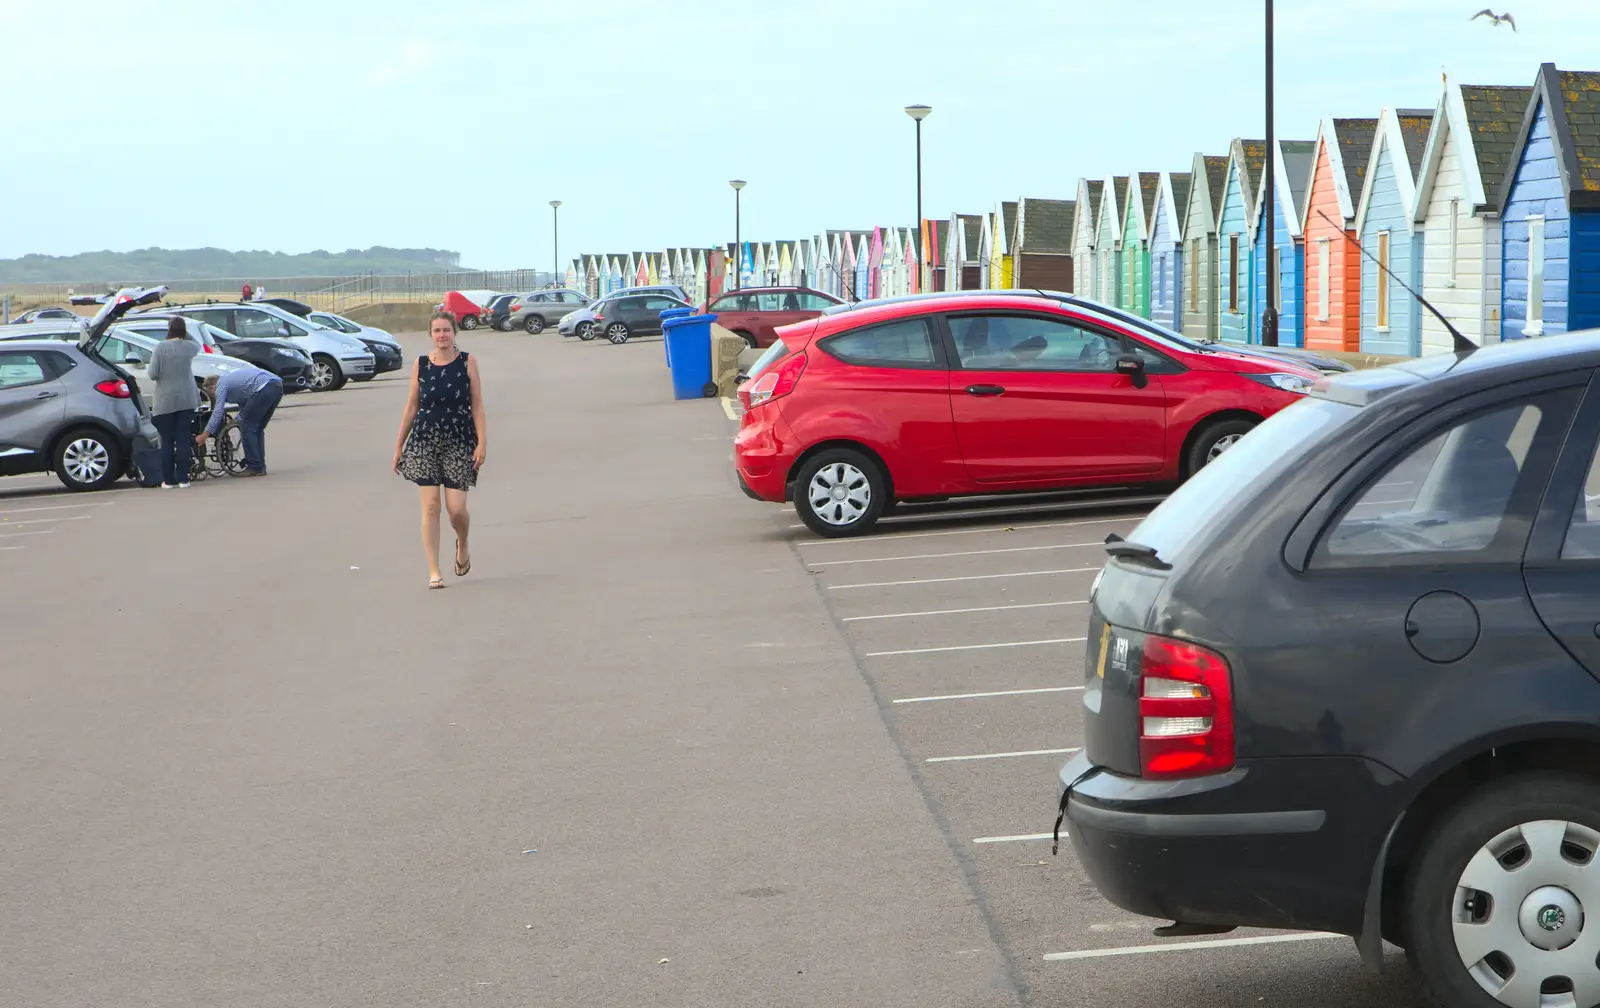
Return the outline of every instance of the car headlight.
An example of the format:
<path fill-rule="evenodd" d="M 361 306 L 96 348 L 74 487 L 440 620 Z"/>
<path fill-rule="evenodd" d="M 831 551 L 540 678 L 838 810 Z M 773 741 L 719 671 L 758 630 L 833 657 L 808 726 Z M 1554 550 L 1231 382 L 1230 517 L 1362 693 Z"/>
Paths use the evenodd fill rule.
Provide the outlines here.
<path fill-rule="evenodd" d="M 1251 373 L 1244 376 L 1250 379 L 1289 392 L 1304 394 L 1309 392 L 1313 384 L 1313 380 L 1300 375 L 1288 373 Z"/>
<path fill-rule="evenodd" d="M 343 344 L 343 350 L 354 352 L 362 352 L 368 349 L 360 342 L 348 341 Z"/>
<path fill-rule="evenodd" d="M 575 312 L 569 312 L 561 317 L 558 324 L 564 324 L 572 320 Z"/>

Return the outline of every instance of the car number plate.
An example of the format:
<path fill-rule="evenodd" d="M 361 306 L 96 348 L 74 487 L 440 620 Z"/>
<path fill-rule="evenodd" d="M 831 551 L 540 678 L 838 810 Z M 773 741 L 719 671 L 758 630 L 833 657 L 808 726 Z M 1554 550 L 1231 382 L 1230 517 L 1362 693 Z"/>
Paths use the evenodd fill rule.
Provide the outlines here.
<path fill-rule="evenodd" d="M 1103 624 L 1099 645 L 1099 651 L 1096 669 L 1097 678 L 1103 679 L 1111 633 L 1111 626 L 1108 622 Z"/>

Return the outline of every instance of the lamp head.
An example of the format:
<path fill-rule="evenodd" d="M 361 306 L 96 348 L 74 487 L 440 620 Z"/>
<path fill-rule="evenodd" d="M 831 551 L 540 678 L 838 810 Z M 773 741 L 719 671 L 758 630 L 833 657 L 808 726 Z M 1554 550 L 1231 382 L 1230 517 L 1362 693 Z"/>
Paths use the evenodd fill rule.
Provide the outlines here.
<path fill-rule="evenodd" d="M 912 118 L 919 122 L 926 118 L 932 111 L 932 107 L 925 105 L 912 105 L 906 107 L 904 111 Z"/>
<path fill-rule="evenodd" d="M 562 200 L 550 200 L 549 205 L 553 208 L 559 208 L 562 204 Z"/>
<path fill-rule="evenodd" d="M 729 182 L 729 185 L 736 190 L 741 190 L 748 184 L 743 180 L 736 179 Z"/>

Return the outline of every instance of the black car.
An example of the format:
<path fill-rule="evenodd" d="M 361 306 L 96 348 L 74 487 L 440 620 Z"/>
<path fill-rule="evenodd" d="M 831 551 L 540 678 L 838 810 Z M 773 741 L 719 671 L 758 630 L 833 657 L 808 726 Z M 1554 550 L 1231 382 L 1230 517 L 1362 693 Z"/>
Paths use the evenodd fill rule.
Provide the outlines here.
<path fill-rule="evenodd" d="M 512 305 L 520 295 L 513 293 L 498 295 L 491 300 L 485 311 L 488 324 L 498 331 L 509 331 L 511 327 L 509 323 Z"/>
<path fill-rule="evenodd" d="M 1382 939 L 1405 948 L 1438 1005 L 1593 1005 L 1600 1001 L 1600 436 L 1600 343 L 1593 332 L 1511 343 L 1320 380 L 1306 399 L 1272 417 L 1172 494 L 1125 540 L 1108 541 L 1109 558 L 1091 595 L 1081 752 L 1060 771 L 1061 812 L 1083 870 L 1110 902 L 1136 913 L 1175 921 L 1164 933 L 1218 933 L 1241 925 L 1350 934 L 1370 966 L 1382 964 Z"/>
<path fill-rule="evenodd" d="M 265 337 L 240 338 L 211 326 L 211 332 L 218 346 L 226 355 L 240 359 L 278 375 L 283 382 L 285 393 L 304 391 L 310 388 L 312 377 L 312 360 L 290 340 Z"/>
<path fill-rule="evenodd" d="M 660 313 L 672 308 L 687 307 L 686 303 L 663 294 L 613 296 L 591 305 L 594 314 L 593 323 L 594 331 L 603 335 L 614 344 L 624 343 L 633 336 L 659 334 L 663 331 Z"/>
<path fill-rule="evenodd" d="M 27 311 L 9 320 L 9 324 L 26 324 L 42 322 L 55 322 L 59 321 L 70 322 L 88 321 L 76 313 L 64 308 L 41 308 Z"/>
<path fill-rule="evenodd" d="M 273 297 L 262 299 L 256 299 L 259 303 L 273 305 L 283 310 L 300 317 L 305 317 L 314 310 L 311 306 L 295 299 L 283 297 Z"/>

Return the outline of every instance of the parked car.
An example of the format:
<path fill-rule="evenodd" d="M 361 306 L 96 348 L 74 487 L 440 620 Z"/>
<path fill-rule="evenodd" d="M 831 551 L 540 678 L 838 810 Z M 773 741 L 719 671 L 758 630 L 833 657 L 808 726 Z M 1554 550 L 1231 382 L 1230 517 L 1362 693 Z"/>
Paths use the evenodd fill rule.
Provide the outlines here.
<path fill-rule="evenodd" d="M 663 331 L 660 313 L 671 308 L 688 307 L 687 303 L 663 294 L 648 295 L 612 295 L 593 305 L 589 340 L 596 334 L 602 334 L 613 344 L 626 343 L 632 336 L 659 334 Z"/>
<path fill-rule="evenodd" d="M 92 348 L 106 360 L 119 365 L 137 379 L 144 380 L 149 362 L 157 345 L 166 338 L 165 326 L 161 327 L 157 334 L 122 325 L 114 325 L 91 344 Z M 201 353 L 192 360 L 191 368 L 201 392 L 202 408 L 209 408 L 210 399 L 204 388 L 205 380 L 217 378 L 246 364 L 244 360 L 219 353 Z M 153 393 L 153 386 L 145 391 Z"/>
<path fill-rule="evenodd" d="M 64 321 L 84 322 L 83 317 L 72 311 L 64 308 L 47 307 L 29 310 L 11 319 L 8 324 L 25 324 L 37 322 Z"/>
<path fill-rule="evenodd" d="M 487 325 L 498 331 L 509 331 L 511 327 L 509 320 L 512 305 L 518 298 L 527 296 L 527 292 L 522 293 L 505 293 L 495 296 L 485 307 L 484 320 Z"/>
<path fill-rule="evenodd" d="M 562 289 L 533 292 L 516 296 L 510 306 L 510 313 L 506 322 L 506 329 L 522 328 L 530 334 L 538 334 L 549 326 L 558 325 L 563 316 L 589 304 L 591 299 L 576 291 Z"/>
<path fill-rule="evenodd" d="M 87 320 L 80 318 L 76 321 L 57 319 L 10 325 L 0 327 L 0 341 L 47 339 L 75 341 L 88 329 Z"/>
<path fill-rule="evenodd" d="M 190 337 L 212 348 L 206 352 L 216 353 L 247 362 L 276 374 L 282 380 L 286 394 L 310 390 L 312 366 L 311 354 L 292 340 L 272 337 L 239 338 L 195 318 L 185 318 Z M 154 339 L 165 338 L 167 316 L 140 313 L 118 324 L 117 330 L 128 328 Z"/>
<path fill-rule="evenodd" d="M 772 345 L 778 328 L 820 316 L 824 310 L 846 304 L 832 295 L 806 288 L 790 287 L 769 287 L 765 288 L 750 288 L 725 293 L 712 301 L 708 311 L 718 316 L 717 324 L 740 336 L 753 348 L 765 348 Z"/>
<path fill-rule="evenodd" d="M 1279 413 L 1170 497 L 1110 553 L 1090 599 L 1082 752 L 1061 769 L 1061 807 L 1083 872 L 1114 905 L 1214 933 L 1245 925 L 1351 934 L 1369 966 L 1381 965 L 1384 939 L 1405 949 L 1433 1005 L 1592 1005 L 1600 993 L 1594 924 L 1600 893 L 1589 881 L 1600 868 L 1600 640 L 1595 612 L 1600 611 L 1600 332 L 1588 331 L 1429 357 L 1320 381 L 1299 405 Z"/>
<path fill-rule="evenodd" d="M 401 342 L 385 330 L 378 327 L 367 326 L 331 312 L 313 311 L 305 316 L 307 320 L 356 338 L 374 355 L 375 369 L 372 375 L 351 376 L 354 381 L 368 381 L 377 375 L 401 369 L 404 365 L 404 352 Z"/>
<path fill-rule="evenodd" d="M 770 502 L 791 501 L 808 528 L 827 537 L 855 535 L 869 530 L 892 501 L 1060 489 L 1178 484 L 1226 451 L 1263 419 L 1298 401 L 1320 375 L 1314 369 L 1181 342 L 1154 329 L 1129 325 L 1097 303 L 1076 296 L 989 292 L 982 296 L 945 295 L 855 308 L 785 327 L 738 390 L 746 411 L 733 447 L 739 480 L 747 495 Z"/>
<path fill-rule="evenodd" d="M 311 306 L 295 299 L 284 297 L 271 297 L 254 299 L 251 304 L 261 304 L 272 305 L 299 317 L 305 317 L 314 310 Z"/>
<path fill-rule="evenodd" d="M 160 312 L 196 318 L 224 331 L 240 337 L 274 337 L 294 340 L 311 354 L 312 364 L 311 391 L 320 392 L 341 389 L 349 379 L 375 374 L 375 356 L 357 339 L 296 317 L 276 306 L 262 302 L 224 303 L 205 303 L 163 307 Z"/>
<path fill-rule="evenodd" d="M 686 304 L 691 303 L 691 297 L 689 293 L 683 286 L 675 284 L 659 284 L 621 288 L 608 292 L 606 297 L 627 296 L 647 294 L 663 294 Z"/>
<path fill-rule="evenodd" d="M 484 290 L 474 291 L 453 291 L 448 293 L 441 304 L 435 306 L 436 310 L 450 311 L 455 316 L 461 329 L 473 330 L 488 322 L 485 306 L 489 305 L 500 292 Z"/>
<path fill-rule="evenodd" d="M 68 490 L 102 490 L 132 471 L 137 452 L 155 446 L 158 439 L 134 378 L 120 367 L 103 359 L 91 346 L 113 322 L 134 306 L 158 300 L 165 289 L 127 288 L 105 301 L 78 343 L 60 340 L 8 341 L 0 345 L 0 475 L 53 471 Z"/>

